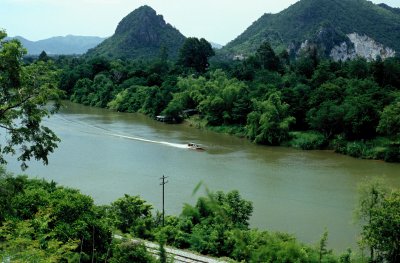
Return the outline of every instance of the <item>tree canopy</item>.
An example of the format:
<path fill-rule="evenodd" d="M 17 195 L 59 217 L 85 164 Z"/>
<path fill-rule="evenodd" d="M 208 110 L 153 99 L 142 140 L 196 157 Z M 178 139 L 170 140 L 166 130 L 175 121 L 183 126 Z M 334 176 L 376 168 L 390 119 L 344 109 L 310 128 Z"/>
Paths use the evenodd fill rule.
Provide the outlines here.
<path fill-rule="evenodd" d="M 42 160 L 46 165 L 48 162 L 48 156 L 57 146 L 58 138 L 50 129 L 42 125 L 42 119 L 47 117 L 57 109 L 61 93 L 57 87 L 57 71 L 51 62 L 40 61 L 29 65 L 23 65 L 22 60 L 22 56 L 27 53 L 18 40 L 5 40 L 6 35 L 4 31 L 0 31 L 0 133 L 4 141 L 0 148 L 0 162 L 5 164 L 5 154 L 18 155 L 17 159 L 21 162 L 22 169 L 27 167 L 26 162 L 33 158 L 37 160 Z"/>
<path fill-rule="evenodd" d="M 186 39 L 183 45 L 180 50 L 179 55 L 179 64 L 187 68 L 191 68 L 198 72 L 202 73 L 205 72 L 209 65 L 208 60 L 211 56 L 215 55 L 215 53 L 211 46 L 212 45 L 203 38 L 200 39 L 192 37 Z"/>

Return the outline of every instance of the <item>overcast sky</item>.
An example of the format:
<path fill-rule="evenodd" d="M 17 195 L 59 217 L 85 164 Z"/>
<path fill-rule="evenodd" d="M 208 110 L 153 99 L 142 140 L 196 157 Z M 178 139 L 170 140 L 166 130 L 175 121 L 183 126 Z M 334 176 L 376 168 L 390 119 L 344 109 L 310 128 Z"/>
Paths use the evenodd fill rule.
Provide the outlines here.
<path fill-rule="evenodd" d="M 37 0 L 0 0 L 0 28 L 6 29 L 9 36 L 19 35 L 31 40 L 45 39 L 54 36 L 64 36 L 68 34 L 78 35 L 107 37 L 113 34 L 118 23 L 123 17 L 138 7 L 147 4 L 156 10 L 158 14 L 162 14 L 165 20 L 176 28 L 187 37 L 203 37 L 210 41 L 222 44 L 226 44 L 241 33 L 256 20 L 265 13 L 276 13 L 288 7 L 298 0 L 161 0 Z M 400 7 L 400 0 L 374 0 L 375 3 L 386 3 L 393 7 Z"/>

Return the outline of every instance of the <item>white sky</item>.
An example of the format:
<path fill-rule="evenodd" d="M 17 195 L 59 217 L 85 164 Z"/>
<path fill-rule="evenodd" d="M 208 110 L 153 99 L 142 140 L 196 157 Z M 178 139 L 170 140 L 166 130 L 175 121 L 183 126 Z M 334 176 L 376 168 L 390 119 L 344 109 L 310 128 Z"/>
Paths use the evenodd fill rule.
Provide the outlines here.
<path fill-rule="evenodd" d="M 209 41 L 224 44 L 232 40 L 265 13 L 276 13 L 286 8 L 298 0 L 146 0 L 22 0 L 0 0 L 0 28 L 6 29 L 9 36 L 22 36 L 30 40 L 36 40 L 48 38 L 54 36 L 63 36 L 69 34 L 78 35 L 107 37 L 113 34 L 118 23 L 122 18 L 138 7 L 147 4 L 156 10 L 158 14 L 162 14 L 165 20 L 176 28 L 187 37 L 204 37 Z M 400 7 L 400 0 L 373 0 L 374 3 L 386 3 L 393 7 Z"/>

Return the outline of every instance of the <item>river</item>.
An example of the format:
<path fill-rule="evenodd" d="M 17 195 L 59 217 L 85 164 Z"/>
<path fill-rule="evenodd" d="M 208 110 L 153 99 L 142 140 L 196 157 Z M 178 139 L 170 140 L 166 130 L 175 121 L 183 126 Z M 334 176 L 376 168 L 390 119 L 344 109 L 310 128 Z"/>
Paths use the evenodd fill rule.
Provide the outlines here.
<path fill-rule="evenodd" d="M 153 205 L 156 209 L 161 210 L 161 187 L 159 178 L 163 175 L 168 176 L 168 182 L 165 187 L 166 213 L 178 215 L 184 203 L 194 203 L 202 191 L 193 196 L 193 190 L 199 182 L 213 191 L 220 190 L 227 191 L 238 189 L 244 198 L 253 202 L 254 212 L 251 221 L 251 227 L 274 231 L 280 231 L 292 233 L 302 241 L 311 244 L 317 244 L 326 227 L 329 233 L 328 246 L 340 252 L 349 247 L 355 248 L 359 228 L 352 223 L 353 211 L 357 201 L 357 185 L 366 177 L 383 177 L 393 186 L 400 187 L 400 165 L 368 160 L 360 160 L 326 151 L 303 151 L 290 148 L 257 146 L 243 139 L 196 129 L 182 125 L 169 125 L 155 121 L 139 114 L 122 113 L 65 102 L 65 106 L 60 112 L 43 122 L 49 127 L 62 139 L 58 149 L 49 158 L 49 165 L 45 166 L 36 162 L 29 163 L 29 168 L 26 172 L 29 176 L 53 180 L 62 185 L 78 188 L 85 194 L 92 196 L 97 204 L 108 204 L 125 194 L 139 195 Z M 204 145 L 207 150 L 203 152 L 187 149 L 187 142 L 194 142 Z M 7 169 L 20 174 L 19 164 L 11 158 Z"/>

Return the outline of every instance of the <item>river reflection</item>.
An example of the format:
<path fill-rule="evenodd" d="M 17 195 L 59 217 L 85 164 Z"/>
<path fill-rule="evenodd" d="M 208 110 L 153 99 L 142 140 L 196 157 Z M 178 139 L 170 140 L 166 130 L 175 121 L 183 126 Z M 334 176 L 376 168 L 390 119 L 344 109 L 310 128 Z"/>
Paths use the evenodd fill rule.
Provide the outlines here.
<path fill-rule="evenodd" d="M 166 186 L 166 212 L 170 214 L 179 214 L 184 203 L 194 203 L 197 198 L 192 196 L 193 189 L 201 181 L 212 190 L 239 190 L 243 197 L 254 202 L 254 211 L 250 226 L 258 228 L 293 233 L 302 241 L 313 244 L 318 242 L 326 227 L 329 232 L 329 246 L 340 251 L 356 246 L 357 228 L 352 222 L 352 212 L 356 203 L 357 184 L 366 177 L 385 177 L 390 184 L 398 187 L 400 183 L 400 165 L 381 162 L 360 160 L 326 151 L 303 151 L 281 147 L 268 147 L 254 145 L 246 140 L 196 129 L 182 125 L 169 125 L 157 122 L 138 114 L 118 113 L 102 109 L 88 107 L 66 102 L 66 107 L 46 122 L 47 126 L 54 130 L 62 140 L 57 151 L 49 157 L 50 164 L 46 167 L 38 163 L 30 163 L 30 168 L 26 171 L 29 175 L 56 181 L 60 184 L 78 188 L 84 193 L 91 195 L 98 204 L 108 204 L 125 194 L 140 195 L 160 210 L 161 200 L 161 188 L 158 180 L 163 174 L 169 177 L 169 182 Z M 187 142 L 194 142 L 206 146 L 208 151 L 202 152 L 186 149 Z M 20 174 L 19 165 L 10 159 L 9 169 Z"/>

